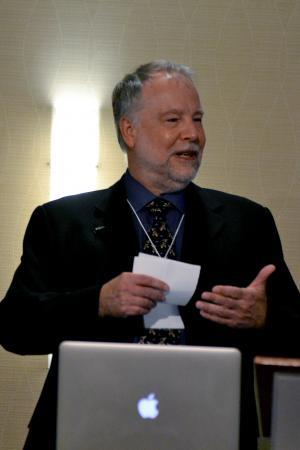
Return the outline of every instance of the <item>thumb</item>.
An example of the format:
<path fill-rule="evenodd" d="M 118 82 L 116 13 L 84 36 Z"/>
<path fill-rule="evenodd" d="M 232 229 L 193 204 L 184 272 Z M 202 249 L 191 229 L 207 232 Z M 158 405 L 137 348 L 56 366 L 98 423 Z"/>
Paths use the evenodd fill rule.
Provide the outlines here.
<path fill-rule="evenodd" d="M 260 271 L 256 277 L 250 284 L 248 287 L 252 287 L 256 288 L 258 287 L 262 287 L 264 288 L 268 279 L 270 276 L 276 269 L 275 265 L 271 264 L 264 266 Z"/>

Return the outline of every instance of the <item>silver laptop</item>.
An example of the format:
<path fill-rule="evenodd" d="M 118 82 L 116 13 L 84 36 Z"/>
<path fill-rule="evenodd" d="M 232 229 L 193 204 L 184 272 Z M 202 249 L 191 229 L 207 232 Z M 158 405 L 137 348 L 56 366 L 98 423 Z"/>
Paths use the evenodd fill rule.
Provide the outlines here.
<path fill-rule="evenodd" d="M 271 431 L 271 450 L 300 450 L 300 373 L 296 374 L 286 373 L 274 373 L 273 396 L 272 414 Z"/>
<path fill-rule="evenodd" d="M 60 348 L 57 432 L 57 450 L 214 450 L 237 450 L 239 437 L 240 369 L 240 353 L 236 349 L 178 346 L 163 346 L 153 345 L 64 342 Z"/>

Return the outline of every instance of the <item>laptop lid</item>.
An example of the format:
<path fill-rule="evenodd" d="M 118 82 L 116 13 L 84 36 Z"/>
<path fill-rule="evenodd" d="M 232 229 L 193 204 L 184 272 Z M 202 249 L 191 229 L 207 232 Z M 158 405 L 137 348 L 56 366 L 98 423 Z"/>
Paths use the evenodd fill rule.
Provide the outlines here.
<path fill-rule="evenodd" d="M 271 425 L 271 446 L 272 450 L 300 450 L 300 373 L 296 374 L 286 373 L 274 373 L 273 396 L 272 414 Z"/>
<path fill-rule="evenodd" d="M 240 353 L 237 349 L 181 346 L 170 346 L 73 342 L 65 342 L 60 346 L 57 434 L 57 450 L 172 450 L 237 450 L 239 433 L 240 373 Z"/>

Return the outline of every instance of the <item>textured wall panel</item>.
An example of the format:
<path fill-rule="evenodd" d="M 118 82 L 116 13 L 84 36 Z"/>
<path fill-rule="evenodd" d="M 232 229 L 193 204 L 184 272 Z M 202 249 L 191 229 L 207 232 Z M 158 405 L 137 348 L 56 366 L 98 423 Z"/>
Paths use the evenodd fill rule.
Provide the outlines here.
<path fill-rule="evenodd" d="M 105 187 L 117 180 L 126 166 L 124 155 L 117 145 L 110 107 L 110 97 L 113 86 L 123 74 L 141 63 L 156 58 L 169 58 L 191 65 L 195 70 L 205 109 L 205 124 L 208 140 L 202 168 L 197 179 L 198 184 L 245 195 L 270 207 L 278 225 L 287 261 L 296 280 L 300 284 L 300 52 L 300 0 L 20 0 L 1 0 L 0 5 L 0 228 L 0 294 L 4 295 L 20 257 L 22 237 L 31 212 L 36 205 L 49 200 L 49 191 L 52 106 L 56 96 L 68 89 L 95 95 L 100 106 L 101 159 L 98 172 L 98 187 Z M 5 450 L 20 450 L 25 436 L 27 424 L 46 372 L 46 357 L 20 357 L 0 350 L 0 449 Z"/>

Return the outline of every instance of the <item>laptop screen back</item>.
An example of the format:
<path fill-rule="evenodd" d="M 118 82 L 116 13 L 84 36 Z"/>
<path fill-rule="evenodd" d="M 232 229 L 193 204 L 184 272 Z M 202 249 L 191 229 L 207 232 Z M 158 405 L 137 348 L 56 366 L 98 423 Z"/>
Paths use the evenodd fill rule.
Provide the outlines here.
<path fill-rule="evenodd" d="M 286 373 L 274 373 L 273 396 L 272 414 L 271 431 L 271 436 L 272 450 L 300 450 L 300 373 L 296 374 Z"/>
<path fill-rule="evenodd" d="M 160 450 L 238 450 L 240 386 L 240 353 L 234 349 L 176 346 L 166 346 L 67 342 L 62 344 L 60 349 L 57 446 L 57 450 Z"/>

